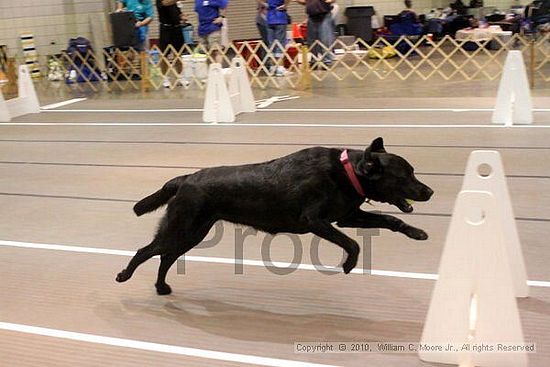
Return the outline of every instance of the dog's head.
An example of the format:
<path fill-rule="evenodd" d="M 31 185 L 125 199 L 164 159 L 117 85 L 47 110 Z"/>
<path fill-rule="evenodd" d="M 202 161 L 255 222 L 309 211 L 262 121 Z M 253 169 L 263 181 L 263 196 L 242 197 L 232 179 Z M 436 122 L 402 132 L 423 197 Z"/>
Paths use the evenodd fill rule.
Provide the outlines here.
<path fill-rule="evenodd" d="M 410 201 L 428 201 L 433 194 L 433 190 L 429 187 L 418 180 L 414 174 L 414 168 L 403 158 L 397 155 L 386 152 L 383 145 L 383 139 L 379 137 L 372 142 L 370 146 L 366 149 L 361 160 L 358 165 L 357 169 L 358 173 L 364 181 L 368 198 L 380 202 L 385 202 L 394 205 L 404 212 L 412 212 L 413 208 Z"/>

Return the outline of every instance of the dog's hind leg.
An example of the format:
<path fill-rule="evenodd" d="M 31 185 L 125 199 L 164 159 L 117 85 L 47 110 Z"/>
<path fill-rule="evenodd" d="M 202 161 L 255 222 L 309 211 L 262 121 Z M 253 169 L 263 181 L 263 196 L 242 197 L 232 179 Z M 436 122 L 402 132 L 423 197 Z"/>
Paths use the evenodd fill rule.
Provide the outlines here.
<path fill-rule="evenodd" d="M 158 271 L 158 276 L 155 285 L 156 290 L 158 295 L 167 295 L 172 292 L 170 286 L 166 282 L 166 277 L 167 273 L 170 268 L 174 263 L 183 253 L 175 252 L 170 253 L 161 255 L 161 260 Z"/>
<path fill-rule="evenodd" d="M 158 240 L 159 239 L 155 238 L 152 243 L 138 250 L 135 255 L 130 261 L 127 267 L 118 274 L 116 278 L 116 282 L 124 282 L 131 278 L 131 277 L 138 266 L 152 257 L 161 253 L 161 249 L 158 245 Z"/>
<path fill-rule="evenodd" d="M 158 295 L 166 295 L 171 293 L 171 288 L 166 282 L 166 276 L 168 271 L 177 259 L 200 243 L 207 235 L 210 229 L 216 221 L 213 217 L 208 207 L 207 199 L 201 189 L 190 185 L 182 185 L 178 194 L 168 206 L 166 215 L 162 222 L 157 235 L 163 238 L 163 246 L 164 250 L 161 256 L 161 261 L 159 266 L 157 280 L 155 284 Z"/>
<path fill-rule="evenodd" d="M 171 293 L 171 289 L 165 280 L 167 272 L 178 258 L 201 242 L 208 233 L 215 221 L 208 208 L 206 197 L 200 188 L 189 185 L 181 185 L 177 194 L 168 205 L 167 211 L 160 224 L 154 240 L 150 245 L 140 249 L 124 270 L 118 274 L 117 281 L 122 282 L 128 280 L 139 265 L 153 256 L 161 254 L 161 261 L 159 267 L 157 281 L 155 285 L 158 294 L 163 295 Z"/>
<path fill-rule="evenodd" d="M 310 227 L 312 233 L 337 245 L 345 250 L 347 254 L 347 258 L 342 266 L 345 273 L 348 274 L 356 266 L 360 248 L 356 241 L 352 239 L 332 226 L 330 223 L 320 221 L 318 222 L 310 222 Z"/>
<path fill-rule="evenodd" d="M 200 215 L 192 221 L 186 220 L 189 224 L 187 229 L 181 234 L 185 238 L 181 238 L 175 246 L 169 246 L 171 250 L 168 252 L 161 255 L 161 261 L 159 266 L 157 280 L 155 284 L 158 295 L 166 295 L 171 293 L 171 288 L 166 282 L 166 276 L 168 271 L 178 258 L 196 246 L 204 239 L 215 222 L 216 221 L 210 218 L 206 219 L 204 215 Z"/>
<path fill-rule="evenodd" d="M 409 225 L 403 221 L 393 216 L 389 215 L 367 212 L 361 210 L 357 210 L 350 215 L 340 220 L 336 223 L 339 227 L 358 228 L 381 228 L 388 229 L 392 231 L 402 233 L 411 238 L 418 240 L 425 240 L 429 238 L 426 232 L 418 228 Z"/>
<path fill-rule="evenodd" d="M 118 274 L 116 278 L 116 282 L 124 282 L 131 278 L 137 267 L 155 255 L 159 255 L 174 251 L 177 247 L 177 238 L 179 238 L 178 234 L 183 230 L 179 227 L 183 225 L 177 220 L 178 212 L 182 210 L 176 206 L 169 207 L 169 209 L 161 221 L 159 228 L 155 237 L 151 244 L 138 250 L 135 256 L 130 261 L 127 267 Z M 179 201 L 174 198 L 174 202 Z"/>

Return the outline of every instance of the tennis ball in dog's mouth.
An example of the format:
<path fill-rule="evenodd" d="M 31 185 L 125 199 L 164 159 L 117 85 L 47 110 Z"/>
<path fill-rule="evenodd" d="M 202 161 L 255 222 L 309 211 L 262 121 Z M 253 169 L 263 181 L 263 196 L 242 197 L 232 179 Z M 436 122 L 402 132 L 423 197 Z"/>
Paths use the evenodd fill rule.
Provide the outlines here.
<path fill-rule="evenodd" d="M 411 199 L 405 199 L 405 200 L 411 207 L 415 202 L 415 201 Z"/>

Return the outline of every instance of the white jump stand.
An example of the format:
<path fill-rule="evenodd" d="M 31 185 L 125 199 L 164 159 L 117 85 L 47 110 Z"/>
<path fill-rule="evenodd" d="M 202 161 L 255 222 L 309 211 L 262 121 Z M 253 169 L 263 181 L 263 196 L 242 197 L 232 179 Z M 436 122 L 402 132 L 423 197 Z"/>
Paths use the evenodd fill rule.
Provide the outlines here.
<path fill-rule="evenodd" d="M 203 113 L 203 122 L 215 123 L 226 122 L 234 122 L 237 115 L 243 112 L 255 112 L 256 108 L 250 84 L 244 62 L 243 58 L 234 58 L 231 65 L 230 69 L 223 69 L 219 63 L 210 64 Z"/>
<path fill-rule="evenodd" d="M 40 107 L 36 92 L 27 67 L 26 65 L 22 65 L 19 67 L 18 88 L 18 96 L 19 97 L 5 101 L 1 92 L 0 95 L 0 122 L 9 122 L 13 118 L 32 113 L 40 113 Z"/>
<path fill-rule="evenodd" d="M 502 124 L 506 126 L 511 126 L 514 124 L 531 124 L 533 121 L 532 104 L 531 97 L 527 75 L 521 51 L 514 50 L 508 52 L 498 90 L 496 103 L 492 118 L 492 122 L 496 124 Z"/>
<path fill-rule="evenodd" d="M 473 349 L 474 345 L 522 344 L 524 339 L 515 297 L 528 297 L 526 270 L 502 163 L 499 153 L 495 151 L 473 151 L 469 158 L 461 191 L 456 200 L 439 268 L 439 276 L 434 289 L 420 345 L 454 346 L 452 350 L 437 351 L 419 350 L 419 356 L 423 361 L 454 364 L 463 367 L 527 367 L 527 352 L 480 352 Z"/>
<path fill-rule="evenodd" d="M 520 352 L 497 352 L 496 344 L 522 344 L 524 340 L 504 238 L 503 224 L 495 195 L 486 191 L 462 191 L 457 198 L 439 268 L 439 278 L 435 285 L 421 340 L 421 346 L 430 345 L 445 347 L 450 344 L 454 349 L 437 351 L 419 350 L 419 356 L 423 361 L 452 364 L 462 367 L 527 367 L 527 354 Z M 479 352 L 473 348 L 477 346 L 486 345 L 495 346 L 494 352 Z"/>

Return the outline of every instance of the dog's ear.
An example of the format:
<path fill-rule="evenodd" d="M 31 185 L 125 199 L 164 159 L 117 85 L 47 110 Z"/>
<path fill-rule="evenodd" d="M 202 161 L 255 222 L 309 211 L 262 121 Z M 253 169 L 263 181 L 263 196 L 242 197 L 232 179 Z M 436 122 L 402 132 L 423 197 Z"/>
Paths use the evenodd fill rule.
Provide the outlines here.
<path fill-rule="evenodd" d="M 377 155 L 371 153 L 376 153 L 372 149 L 372 145 L 365 149 L 362 160 L 359 163 L 359 168 L 361 172 L 365 175 L 372 174 L 376 172 L 380 172 L 381 168 L 380 162 Z M 377 153 L 381 153 L 381 151 L 375 151 Z"/>
<path fill-rule="evenodd" d="M 363 158 L 362 163 L 365 168 L 370 168 L 374 167 L 374 165 L 379 163 L 377 159 L 373 157 L 371 153 L 386 153 L 386 149 L 384 149 L 384 139 L 379 137 L 374 139 L 371 144 L 367 148 L 363 154 Z"/>
<path fill-rule="evenodd" d="M 379 137 L 372 141 L 371 145 L 364 150 L 363 158 L 361 162 L 361 170 L 366 174 L 375 172 L 380 165 L 378 158 L 371 153 L 386 153 L 383 143 L 383 137 Z"/>
<path fill-rule="evenodd" d="M 384 146 L 383 138 L 381 137 L 379 137 L 372 141 L 372 142 L 369 148 L 366 149 L 370 149 L 370 152 L 381 153 L 386 153 Z"/>

